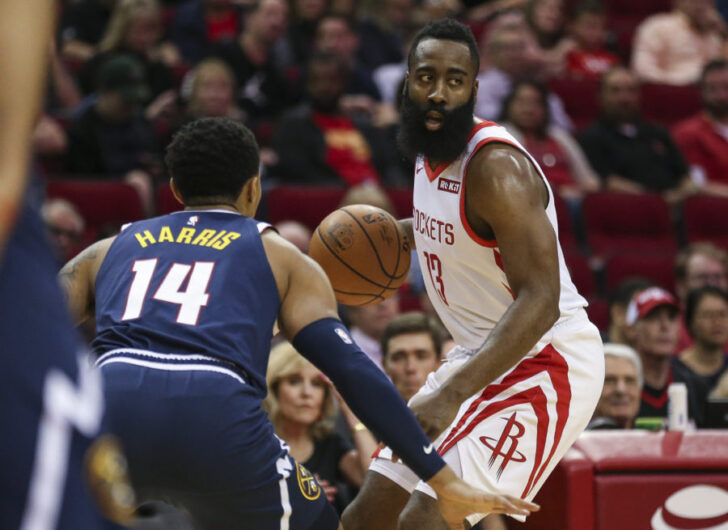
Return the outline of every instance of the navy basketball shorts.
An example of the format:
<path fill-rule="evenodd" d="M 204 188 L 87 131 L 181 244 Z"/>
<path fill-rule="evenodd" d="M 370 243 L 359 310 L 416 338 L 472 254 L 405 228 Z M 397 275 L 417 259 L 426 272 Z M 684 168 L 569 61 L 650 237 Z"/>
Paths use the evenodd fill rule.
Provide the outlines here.
<path fill-rule="evenodd" d="M 201 355 L 171 355 L 139 350 L 115 350 L 100 357 L 97 362 L 104 377 L 108 417 L 111 428 L 123 443 L 133 484 L 140 501 L 161 500 L 186 509 L 199 529 L 304 530 L 335 530 L 338 526 L 338 516 L 313 476 L 289 456 L 286 445 L 275 436 L 272 425 L 261 405 L 260 391 L 252 387 L 244 374 L 217 359 Z"/>

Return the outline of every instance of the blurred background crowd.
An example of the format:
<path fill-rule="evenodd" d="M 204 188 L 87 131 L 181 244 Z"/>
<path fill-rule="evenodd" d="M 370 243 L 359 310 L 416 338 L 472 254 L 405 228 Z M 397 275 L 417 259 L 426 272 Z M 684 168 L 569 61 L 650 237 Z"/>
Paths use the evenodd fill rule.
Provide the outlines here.
<path fill-rule="evenodd" d="M 275 223 L 281 233 L 306 253 L 311 231 L 330 211 L 343 204 L 370 203 L 403 217 L 411 216 L 412 161 L 404 158 L 397 149 L 398 108 L 410 38 L 429 20 L 453 15 L 471 27 L 482 51 L 475 115 L 505 125 L 538 161 L 555 192 L 561 243 L 575 283 L 590 304 L 588 312 L 608 340 L 606 385 L 593 427 L 633 428 L 637 417 L 666 415 L 666 389 L 672 381 L 686 382 L 693 426 L 717 426 L 709 397 L 728 397 L 728 293 L 728 0 L 231 0 L 67 0 L 58 2 L 58 23 L 44 108 L 34 133 L 36 171 L 44 178 L 48 198 L 42 212 L 60 265 L 92 241 L 115 233 L 123 223 L 180 209 L 171 195 L 163 162 L 164 148 L 182 124 L 202 116 L 226 116 L 246 124 L 260 143 L 264 196 L 258 218 Z M 284 343 L 276 346 L 271 362 L 271 414 L 278 433 L 291 444 L 292 454 L 322 477 L 332 502 L 343 508 L 360 484 L 375 440 L 338 400 L 321 375 Z M 431 310 L 415 259 L 409 280 L 397 295 L 377 306 L 341 309 L 356 339 L 408 400 L 452 344 Z M 289 400 L 313 400 L 313 414 L 302 414 Z"/>

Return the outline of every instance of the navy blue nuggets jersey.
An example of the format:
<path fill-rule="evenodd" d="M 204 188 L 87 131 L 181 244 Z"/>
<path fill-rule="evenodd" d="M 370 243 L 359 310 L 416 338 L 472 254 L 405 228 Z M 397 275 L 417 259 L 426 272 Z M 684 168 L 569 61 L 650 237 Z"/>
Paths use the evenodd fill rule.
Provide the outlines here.
<path fill-rule="evenodd" d="M 279 309 L 279 292 L 262 243 L 260 231 L 268 226 L 234 212 L 215 210 L 180 212 L 128 225 L 111 244 L 95 281 L 97 336 L 93 344 L 106 384 L 107 405 L 112 426 L 124 444 L 133 483 L 141 500 L 163 499 L 186 509 L 199 529 L 326 530 L 337 528 L 337 517 L 315 479 L 289 457 L 285 444 L 275 437 L 273 426 L 261 405 L 266 392 L 265 376 L 273 328 Z"/>
<path fill-rule="evenodd" d="M 113 242 L 100 268 L 96 282 L 96 312 L 97 336 L 92 345 L 95 353 L 100 356 L 112 350 L 132 348 L 167 354 L 203 354 L 235 363 L 247 373 L 253 385 L 265 394 L 265 375 L 273 328 L 280 306 L 277 287 L 263 247 L 260 232 L 267 225 L 233 212 L 215 209 L 211 211 L 182 211 L 128 225 Z"/>
<path fill-rule="evenodd" d="M 3 362 L 0 380 L 0 529 L 87 529 L 108 528 L 88 494 L 89 490 L 83 479 L 84 460 L 89 461 L 89 449 L 102 424 L 104 406 L 100 376 L 80 354 L 81 345 L 75 332 L 56 278 L 56 264 L 46 240 L 41 220 L 36 210 L 26 205 L 5 250 L 0 267 L 0 350 Z"/>

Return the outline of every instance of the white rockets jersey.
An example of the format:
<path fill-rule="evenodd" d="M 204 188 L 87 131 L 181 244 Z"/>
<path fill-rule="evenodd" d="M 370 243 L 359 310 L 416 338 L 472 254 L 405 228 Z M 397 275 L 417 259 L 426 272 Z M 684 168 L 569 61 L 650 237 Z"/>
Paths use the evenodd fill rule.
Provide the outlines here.
<path fill-rule="evenodd" d="M 555 231 L 558 235 L 553 193 L 538 164 L 506 129 L 494 123 L 480 120 L 474 127 L 464 151 L 458 159 L 432 170 L 421 154 L 416 161 L 413 203 L 413 229 L 418 257 L 429 297 L 438 314 L 458 345 L 470 349 L 478 349 L 514 299 L 503 268 L 497 242 L 482 239 L 470 227 L 465 216 L 464 194 L 466 169 L 471 158 L 478 149 L 489 142 L 502 142 L 514 146 L 529 156 L 548 188 L 549 199 L 546 214 Z M 587 304 L 577 291 L 571 279 L 557 238 L 560 273 L 560 320 L 572 315 Z"/>

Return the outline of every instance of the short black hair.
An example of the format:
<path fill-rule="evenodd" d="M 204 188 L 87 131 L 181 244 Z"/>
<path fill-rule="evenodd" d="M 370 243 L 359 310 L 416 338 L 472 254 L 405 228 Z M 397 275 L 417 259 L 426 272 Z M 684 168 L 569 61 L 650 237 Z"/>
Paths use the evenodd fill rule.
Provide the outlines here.
<path fill-rule="evenodd" d="M 167 149 L 165 161 L 174 182 L 186 206 L 215 203 L 234 203 L 237 199 L 247 181 L 259 174 L 259 152 L 256 140 L 252 132 L 242 124 L 227 118 L 201 118 L 185 125 L 174 137 Z"/>
<path fill-rule="evenodd" d="M 701 74 L 700 81 L 700 86 L 703 87 L 704 86 L 706 77 L 712 72 L 721 70 L 728 69 L 728 60 L 722 59 L 716 59 L 707 63 L 704 67 Z"/>
<path fill-rule="evenodd" d="M 538 127 L 537 133 L 542 137 L 545 137 L 549 125 L 551 121 L 551 112 L 548 101 L 549 97 L 548 87 L 541 83 L 534 81 L 520 81 L 514 84 L 510 92 L 506 97 L 501 108 L 501 113 L 498 119 L 499 123 L 510 122 L 510 107 L 514 100 L 518 92 L 522 87 L 526 86 L 534 88 L 538 92 L 544 111 L 544 117 L 542 122 Z"/>
<path fill-rule="evenodd" d="M 572 11 L 572 16 L 571 18 L 573 22 L 581 16 L 581 15 L 588 14 L 603 16 L 606 12 L 604 6 L 600 0 L 584 0 L 575 6 Z"/>
<path fill-rule="evenodd" d="M 717 287 L 708 285 L 690 291 L 687 297 L 684 316 L 685 320 L 686 328 L 690 336 L 694 337 L 692 326 L 698 306 L 704 297 L 708 296 L 715 296 L 722 299 L 728 304 L 728 293 L 725 291 Z"/>
<path fill-rule="evenodd" d="M 464 43 L 469 49 L 470 56 L 475 72 L 479 71 L 480 63 L 480 56 L 478 46 L 474 36 L 470 28 L 454 19 L 450 18 L 446 18 L 430 22 L 416 34 L 412 42 L 407 61 L 408 68 L 411 66 L 417 47 L 422 40 L 429 39 L 447 40 Z"/>

